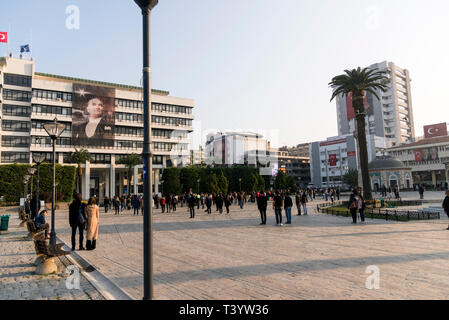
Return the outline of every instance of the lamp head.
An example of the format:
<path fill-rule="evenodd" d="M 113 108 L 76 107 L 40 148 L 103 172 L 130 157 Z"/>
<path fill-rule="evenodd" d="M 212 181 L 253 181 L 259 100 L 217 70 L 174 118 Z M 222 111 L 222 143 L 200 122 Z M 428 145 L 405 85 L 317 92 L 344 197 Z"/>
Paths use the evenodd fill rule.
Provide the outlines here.
<path fill-rule="evenodd" d="M 55 117 L 54 122 L 47 123 L 43 125 L 44 128 L 48 135 L 54 140 L 58 138 L 62 134 L 66 127 L 66 125 L 57 122 L 57 117 L 56 119 Z"/>
<path fill-rule="evenodd" d="M 44 153 L 33 153 L 33 156 L 32 157 L 34 162 L 38 164 L 38 165 L 42 163 L 45 160 L 46 156 Z"/>
<path fill-rule="evenodd" d="M 37 170 L 36 168 L 30 168 L 29 167 L 28 172 L 30 175 L 34 175 Z"/>
<path fill-rule="evenodd" d="M 143 10 L 147 9 L 151 10 L 158 4 L 158 0 L 134 0 L 137 5 Z"/>

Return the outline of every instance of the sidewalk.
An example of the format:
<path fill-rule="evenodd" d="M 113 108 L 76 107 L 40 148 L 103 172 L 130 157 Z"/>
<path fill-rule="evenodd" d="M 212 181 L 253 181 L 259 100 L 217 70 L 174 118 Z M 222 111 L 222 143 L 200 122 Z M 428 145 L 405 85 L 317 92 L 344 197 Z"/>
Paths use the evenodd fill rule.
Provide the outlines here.
<path fill-rule="evenodd" d="M 69 275 L 66 271 L 66 267 L 71 264 L 66 257 L 56 258 L 55 261 L 58 267 L 58 273 L 47 276 L 34 275 L 35 267 L 33 264 L 36 258 L 33 242 L 26 239 L 28 233 L 25 227 L 19 227 L 19 220 L 16 208 L 7 209 L 3 208 L 0 211 L 0 215 L 8 214 L 11 215 L 9 223 L 9 233 L 0 235 L 0 300 L 104 300 L 103 296 L 90 284 L 85 277 L 80 274 L 80 289 L 75 289 L 69 290 L 66 286 L 66 281 Z"/>

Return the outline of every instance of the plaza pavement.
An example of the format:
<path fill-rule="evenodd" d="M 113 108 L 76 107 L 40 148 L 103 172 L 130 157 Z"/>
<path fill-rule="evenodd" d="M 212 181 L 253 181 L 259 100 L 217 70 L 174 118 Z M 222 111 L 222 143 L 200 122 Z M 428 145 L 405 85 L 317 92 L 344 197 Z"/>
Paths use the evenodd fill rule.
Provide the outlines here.
<path fill-rule="evenodd" d="M 267 226 L 259 226 L 260 220 L 255 204 L 247 204 L 243 211 L 236 205 L 231 206 L 231 215 L 219 215 L 214 208 L 211 216 L 206 215 L 203 210 L 197 210 L 195 219 L 190 219 L 186 208 L 178 208 L 177 213 L 161 214 L 160 208 L 154 212 L 154 299 L 180 299 L 228 300 L 237 299 L 290 299 L 449 299 L 449 235 L 447 218 L 429 221 L 397 222 L 377 220 L 369 220 L 364 224 L 351 225 L 351 218 L 337 217 L 317 213 L 313 208 L 321 199 L 309 204 L 309 216 L 296 216 L 293 209 L 293 225 L 281 227 L 275 226 L 274 213 L 270 206 L 267 213 L 268 221 Z M 133 216 L 131 210 L 117 216 L 111 210 L 106 215 L 101 208 L 100 231 L 97 250 L 77 252 L 103 274 L 135 299 L 141 299 L 143 290 L 143 259 L 142 216 Z M 70 231 L 68 227 L 68 210 L 59 210 L 56 219 L 58 237 L 70 245 Z M 365 273 L 367 266 L 376 265 L 380 271 L 380 290 L 368 290 L 365 284 L 369 274 Z M 426 198 L 435 198 L 441 204 L 443 193 L 427 193 Z M 402 197 L 416 199 L 416 192 Z"/>
<path fill-rule="evenodd" d="M 58 267 L 58 272 L 47 276 L 35 275 L 34 272 L 36 268 L 33 264 L 36 258 L 33 242 L 30 240 L 26 240 L 28 233 L 25 227 L 19 227 L 19 221 L 16 207 L 10 209 L 0 208 L 0 214 L 11 214 L 8 233 L 0 235 L 0 300 L 104 300 L 103 296 L 96 289 L 82 274 L 80 278 L 80 289 L 67 289 L 66 282 L 68 275 L 65 271 L 67 266 L 72 265 L 66 257 L 54 260 Z"/>

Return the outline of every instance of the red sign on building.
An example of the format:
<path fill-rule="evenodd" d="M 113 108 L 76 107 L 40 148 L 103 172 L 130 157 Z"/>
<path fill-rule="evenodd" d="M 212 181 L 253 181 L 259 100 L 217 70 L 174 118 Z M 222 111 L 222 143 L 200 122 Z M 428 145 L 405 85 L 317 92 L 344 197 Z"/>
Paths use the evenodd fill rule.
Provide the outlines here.
<path fill-rule="evenodd" d="M 348 151 L 347 154 L 348 157 L 351 157 L 356 156 L 356 152 L 354 151 Z"/>
<path fill-rule="evenodd" d="M 329 164 L 332 168 L 333 167 L 337 165 L 337 155 L 335 154 L 329 154 Z"/>
<path fill-rule="evenodd" d="M 425 138 L 431 138 L 435 137 L 446 136 L 448 135 L 447 124 L 445 123 L 439 123 L 441 124 L 437 124 L 426 126 L 424 126 L 424 130 Z"/>
<path fill-rule="evenodd" d="M 415 161 L 418 162 L 422 162 L 423 160 L 423 154 L 422 150 L 418 149 L 416 150 L 414 150 L 415 157 Z"/>

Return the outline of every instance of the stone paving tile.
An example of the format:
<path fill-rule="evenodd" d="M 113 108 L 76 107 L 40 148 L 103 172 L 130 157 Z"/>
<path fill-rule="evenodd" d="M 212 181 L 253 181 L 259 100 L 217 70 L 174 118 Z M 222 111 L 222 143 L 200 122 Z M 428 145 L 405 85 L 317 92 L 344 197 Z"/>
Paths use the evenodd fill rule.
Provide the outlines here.
<path fill-rule="evenodd" d="M 36 258 L 34 247 L 32 241 L 25 240 L 28 233 L 24 227 L 19 227 L 19 221 L 17 215 L 17 211 L 2 209 L 1 214 L 10 214 L 11 216 L 9 223 L 9 234 L 0 235 L 0 300 L 104 300 L 103 296 L 82 276 L 80 279 L 80 289 L 68 290 L 66 286 L 66 280 L 68 275 L 65 271 L 65 266 L 69 265 L 67 258 L 55 259 L 58 269 L 58 273 L 46 276 L 34 275 L 35 267 L 33 264 Z"/>
<path fill-rule="evenodd" d="M 195 220 L 190 219 L 186 208 L 179 208 L 176 213 L 162 214 L 156 209 L 154 216 L 154 287 L 156 299 L 323 299 L 449 299 L 447 270 L 449 265 L 449 231 L 445 230 L 448 222 L 446 216 L 440 220 L 407 222 L 403 223 L 368 219 L 366 224 L 352 225 L 350 218 L 317 214 L 313 208 L 320 200 L 309 204 L 309 216 L 293 216 L 293 225 L 276 228 L 273 210 L 268 208 L 268 226 L 259 226 L 259 216 L 255 204 L 248 204 L 243 211 L 233 205 L 231 215 L 219 215 L 215 212 L 209 217 L 200 209 Z M 105 275 L 136 299 L 141 299 L 143 290 L 143 259 L 142 216 L 133 216 L 129 211 L 116 217 L 111 211 L 106 214 L 101 210 L 99 241 L 94 252 L 78 252 Z M 365 271 L 370 264 L 380 267 L 380 290 L 367 290 L 364 283 L 369 275 Z M 60 238 L 69 243 L 68 211 L 58 211 L 57 216 L 57 231 Z M 427 193 L 426 196 L 438 199 L 441 193 Z M 404 195 L 412 200 L 414 194 Z"/>

